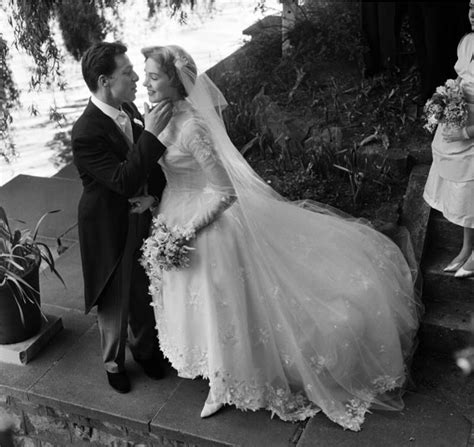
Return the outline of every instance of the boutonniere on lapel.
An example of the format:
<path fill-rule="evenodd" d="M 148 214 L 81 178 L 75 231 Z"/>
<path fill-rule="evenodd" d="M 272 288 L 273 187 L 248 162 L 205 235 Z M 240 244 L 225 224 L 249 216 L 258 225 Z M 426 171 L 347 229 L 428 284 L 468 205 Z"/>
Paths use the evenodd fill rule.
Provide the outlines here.
<path fill-rule="evenodd" d="M 139 119 L 137 118 L 133 118 L 134 123 L 139 126 L 141 127 L 145 127 L 144 126 L 143 122 Z"/>

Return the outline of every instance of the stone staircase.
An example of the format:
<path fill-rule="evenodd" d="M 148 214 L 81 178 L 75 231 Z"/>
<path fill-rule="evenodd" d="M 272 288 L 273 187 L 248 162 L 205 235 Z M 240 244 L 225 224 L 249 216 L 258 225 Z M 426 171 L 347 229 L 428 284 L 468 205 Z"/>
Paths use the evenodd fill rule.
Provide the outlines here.
<path fill-rule="evenodd" d="M 423 299 L 425 310 L 420 337 L 423 349 L 430 350 L 452 356 L 454 352 L 472 342 L 471 319 L 474 315 L 474 278 L 464 279 L 454 278 L 454 273 L 446 273 L 442 270 L 458 252 L 462 244 L 462 228 L 447 221 L 440 212 L 432 209 L 429 219 L 425 247 L 425 251 L 421 265 L 424 280 L 423 289 Z"/>

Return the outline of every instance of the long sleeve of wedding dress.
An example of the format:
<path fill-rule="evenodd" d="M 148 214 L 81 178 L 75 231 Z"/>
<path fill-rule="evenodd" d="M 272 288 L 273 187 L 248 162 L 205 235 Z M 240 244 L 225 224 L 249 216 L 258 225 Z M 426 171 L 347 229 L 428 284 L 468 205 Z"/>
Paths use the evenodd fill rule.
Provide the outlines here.
<path fill-rule="evenodd" d="M 230 179 L 218 156 L 206 125 L 195 118 L 186 122 L 183 128 L 181 146 L 182 150 L 187 153 L 192 154 L 206 176 L 208 183 L 204 191 L 208 198 L 206 205 L 193 220 L 192 225 L 196 232 L 204 228 L 214 221 L 228 208 L 235 202 L 236 198 L 235 192 Z"/>

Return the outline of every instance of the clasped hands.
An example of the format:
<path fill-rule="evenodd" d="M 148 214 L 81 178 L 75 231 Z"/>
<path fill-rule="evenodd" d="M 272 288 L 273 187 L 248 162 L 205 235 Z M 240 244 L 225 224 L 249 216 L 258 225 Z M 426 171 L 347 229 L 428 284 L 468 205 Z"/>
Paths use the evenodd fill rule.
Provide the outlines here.
<path fill-rule="evenodd" d="M 136 214 L 141 214 L 147 210 L 155 207 L 158 205 L 158 201 L 156 197 L 148 195 L 141 195 L 143 196 L 138 196 L 128 199 L 129 205 L 130 203 L 131 208 L 130 212 Z"/>
<path fill-rule="evenodd" d="M 466 140 L 471 138 L 471 137 L 467 131 L 466 127 L 461 128 L 451 127 L 445 126 L 442 132 L 443 139 L 447 142 L 451 143 L 452 142 Z"/>

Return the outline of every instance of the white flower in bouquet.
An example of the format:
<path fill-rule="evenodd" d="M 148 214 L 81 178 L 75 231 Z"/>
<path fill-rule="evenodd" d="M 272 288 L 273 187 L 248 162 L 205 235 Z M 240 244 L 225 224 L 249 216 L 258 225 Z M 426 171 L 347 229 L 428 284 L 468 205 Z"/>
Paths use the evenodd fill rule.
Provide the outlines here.
<path fill-rule="evenodd" d="M 145 269 L 148 275 L 153 288 L 156 289 L 158 284 L 161 280 L 161 274 L 162 270 L 178 270 L 184 268 L 189 267 L 190 261 L 189 254 L 194 248 L 187 245 L 191 239 L 195 237 L 195 231 L 176 225 L 170 228 L 168 226 L 163 215 L 158 215 L 153 219 L 151 235 L 145 240 L 142 246 L 142 256 L 140 260 L 141 264 Z"/>
<path fill-rule="evenodd" d="M 426 122 L 423 127 L 431 133 L 436 129 L 437 125 L 441 123 L 450 126 L 460 128 L 465 126 L 467 120 L 468 112 L 467 107 L 460 84 L 456 81 L 452 79 L 448 79 L 443 86 L 439 86 L 431 98 L 426 103 L 424 107 Z"/>

